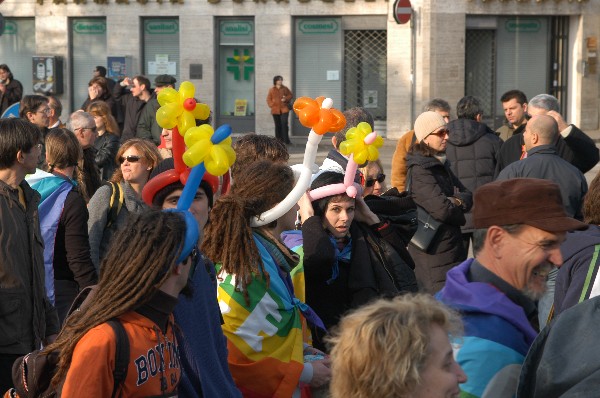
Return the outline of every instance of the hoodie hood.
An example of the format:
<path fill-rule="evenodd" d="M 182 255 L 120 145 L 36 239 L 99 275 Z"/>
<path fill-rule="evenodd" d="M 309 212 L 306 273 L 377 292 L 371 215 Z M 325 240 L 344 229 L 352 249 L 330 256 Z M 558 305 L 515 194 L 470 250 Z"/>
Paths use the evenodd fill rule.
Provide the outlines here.
<path fill-rule="evenodd" d="M 494 315 L 502 318 L 509 323 L 522 332 L 528 344 L 533 342 L 537 334 L 529 322 L 523 309 L 509 299 L 499 290 L 487 283 L 475 282 L 469 282 L 466 276 L 474 259 L 471 258 L 448 271 L 445 286 L 436 296 L 437 299 L 450 306 L 464 313 L 481 313 Z"/>
<path fill-rule="evenodd" d="M 486 134 L 490 133 L 496 135 L 486 124 L 469 119 L 457 119 L 449 122 L 447 126 L 449 133 L 448 143 L 455 146 L 467 146 L 472 144 Z"/>
<path fill-rule="evenodd" d="M 589 225 L 588 229 L 583 231 L 575 231 L 567 233 L 565 242 L 561 246 L 561 253 L 563 257 L 563 262 L 567 262 L 572 257 L 586 248 L 600 244 L 600 227 L 596 225 Z"/>
<path fill-rule="evenodd" d="M 298 230 L 288 230 L 290 231 L 285 231 L 281 233 L 281 238 L 283 242 L 289 249 L 293 250 L 297 247 L 303 245 L 302 231 Z"/>

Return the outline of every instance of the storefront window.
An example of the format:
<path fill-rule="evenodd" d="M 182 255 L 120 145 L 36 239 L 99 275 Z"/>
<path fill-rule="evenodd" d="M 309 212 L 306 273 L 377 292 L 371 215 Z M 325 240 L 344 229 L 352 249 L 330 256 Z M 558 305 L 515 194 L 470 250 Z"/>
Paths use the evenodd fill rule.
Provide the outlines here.
<path fill-rule="evenodd" d="M 143 20 L 143 38 L 144 42 L 143 49 L 143 55 L 144 63 L 143 65 L 144 75 L 154 82 L 155 77 L 162 74 L 167 74 L 175 77 L 180 83 L 180 66 L 179 61 L 180 57 L 179 36 L 179 22 L 178 18 L 149 18 Z"/>
<path fill-rule="evenodd" d="M 23 86 L 24 93 L 32 93 L 32 56 L 35 55 L 35 22 L 33 18 L 5 18 L 5 25 L 3 33 L 0 37 L 0 63 L 6 63 L 11 70 L 15 79 L 21 82 Z"/>
<path fill-rule="evenodd" d="M 72 36 L 70 53 L 73 76 L 72 93 L 72 109 L 75 110 L 79 109 L 87 98 L 88 94 L 88 84 L 93 75 L 96 66 L 103 66 L 107 67 L 107 51 L 106 18 L 72 18 L 70 27 Z"/>
<path fill-rule="evenodd" d="M 219 116 L 231 116 L 235 117 L 254 116 L 255 112 L 255 101 L 254 94 L 255 78 L 254 69 L 255 65 L 254 42 L 254 20 L 222 20 L 218 22 L 219 32 Z"/>

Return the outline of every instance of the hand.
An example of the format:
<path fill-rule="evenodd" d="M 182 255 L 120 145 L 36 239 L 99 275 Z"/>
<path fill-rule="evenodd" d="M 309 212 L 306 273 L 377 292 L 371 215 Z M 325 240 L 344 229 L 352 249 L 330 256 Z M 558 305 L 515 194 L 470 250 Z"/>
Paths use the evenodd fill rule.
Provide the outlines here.
<path fill-rule="evenodd" d="M 125 77 L 122 82 L 121 85 L 125 87 L 126 86 L 130 86 L 132 85 L 132 81 L 129 77 Z"/>
<path fill-rule="evenodd" d="M 4 94 L 6 90 L 6 85 L 2 83 L 0 83 L 0 92 Z"/>
<path fill-rule="evenodd" d="M 311 362 L 313 369 L 313 376 L 311 382 L 309 383 L 311 387 L 317 388 L 322 386 L 328 383 L 331 378 L 330 361 L 329 357 L 324 359 Z"/>
<path fill-rule="evenodd" d="M 367 225 L 371 225 L 379 223 L 380 221 L 379 217 L 374 213 L 371 210 L 365 202 L 360 192 L 355 199 L 355 214 L 354 219 L 359 222 L 363 222 L 367 224 Z"/>
<path fill-rule="evenodd" d="M 88 93 L 91 101 L 99 97 L 99 90 L 94 86 L 89 86 L 88 89 Z"/>
<path fill-rule="evenodd" d="M 552 110 L 547 113 L 547 114 L 555 119 L 558 125 L 558 129 L 560 133 L 561 132 L 569 126 L 569 125 L 558 112 Z"/>
<path fill-rule="evenodd" d="M 307 193 L 304 193 L 298 202 L 299 207 L 299 211 L 298 212 L 300 216 L 301 220 L 302 223 L 306 221 L 310 217 L 314 216 L 314 210 L 312 204 L 312 203 L 309 198 Z"/>

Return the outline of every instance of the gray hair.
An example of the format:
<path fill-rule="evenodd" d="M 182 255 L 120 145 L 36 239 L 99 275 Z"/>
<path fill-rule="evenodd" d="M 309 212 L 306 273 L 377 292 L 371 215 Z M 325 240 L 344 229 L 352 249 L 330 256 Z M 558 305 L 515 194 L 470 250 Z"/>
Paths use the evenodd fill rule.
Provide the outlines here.
<path fill-rule="evenodd" d="M 424 112 L 429 111 L 439 111 L 437 110 L 450 112 L 451 108 L 451 107 L 448 102 L 440 98 L 435 98 L 431 100 L 425 105 L 425 106 L 423 110 Z"/>
<path fill-rule="evenodd" d="M 66 128 L 73 132 L 78 129 L 86 126 L 87 125 L 95 125 L 94 117 L 90 114 L 86 112 L 81 111 L 77 111 L 72 113 L 69 118 L 66 124 Z"/>
<path fill-rule="evenodd" d="M 559 102 L 557 98 L 551 95 L 547 94 L 539 94 L 531 99 L 528 104 L 529 107 L 538 108 L 544 109 L 548 111 L 553 111 L 560 112 L 560 107 Z"/>

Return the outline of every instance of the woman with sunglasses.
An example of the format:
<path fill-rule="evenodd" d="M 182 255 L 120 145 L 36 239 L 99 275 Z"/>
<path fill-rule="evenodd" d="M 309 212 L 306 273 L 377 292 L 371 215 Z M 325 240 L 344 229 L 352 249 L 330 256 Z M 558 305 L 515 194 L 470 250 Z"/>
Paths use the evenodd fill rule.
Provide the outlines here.
<path fill-rule="evenodd" d="M 109 181 L 115 185 L 108 184 L 99 188 L 90 200 L 88 207 L 90 215 L 88 227 L 92 260 L 99 271 L 99 264 L 106 254 L 106 250 L 112 236 L 117 229 L 126 222 L 129 213 L 138 213 L 147 208 L 141 197 L 142 190 L 149 178 L 151 172 L 158 164 L 161 159 L 157 149 L 153 142 L 138 138 L 134 138 L 125 142 L 117 152 L 116 161 L 120 166 Z"/>
<path fill-rule="evenodd" d="M 360 169 L 360 171 L 364 177 L 363 190 L 363 197 L 371 195 L 381 196 L 386 190 L 385 180 L 386 176 L 383 172 L 383 166 L 380 160 L 378 159 L 374 161 L 368 161 L 366 165 Z"/>
<path fill-rule="evenodd" d="M 423 113 L 416 119 L 414 128 L 416 140 L 406 156 L 407 166 L 407 191 L 410 191 L 416 204 L 421 207 L 434 219 L 442 223 L 427 250 L 422 250 L 413 244 L 409 244 L 408 249 L 416 265 L 415 272 L 420 289 L 432 294 L 443 288 L 446 278 L 446 272 L 455 265 L 465 260 L 467 256 L 467 250 L 463 247 L 461 228 L 465 223 L 465 212 L 469 211 L 472 205 L 472 195 L 452 172 L 446 158 L 445 152 L 448 138 L 448 132 L 444 118 L 436 112 L 428 111 Z"/>

